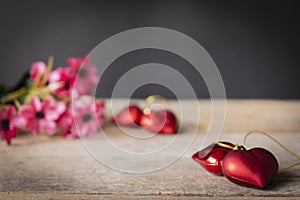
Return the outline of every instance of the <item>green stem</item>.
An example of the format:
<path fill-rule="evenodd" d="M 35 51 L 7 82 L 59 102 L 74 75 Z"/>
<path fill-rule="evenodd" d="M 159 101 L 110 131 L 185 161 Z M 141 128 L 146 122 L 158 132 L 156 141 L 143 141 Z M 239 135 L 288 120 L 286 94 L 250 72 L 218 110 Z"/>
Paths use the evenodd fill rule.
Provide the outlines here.
<path fill-rule="evenodd" d="M 20 89 L 11 93 L 6 96 L 5 96 L 0 100 L 3 104 L 8 102 L 13 101 L 18 98 L 19 98 L 27 93 L 27 88 L 20 88 Z"/>

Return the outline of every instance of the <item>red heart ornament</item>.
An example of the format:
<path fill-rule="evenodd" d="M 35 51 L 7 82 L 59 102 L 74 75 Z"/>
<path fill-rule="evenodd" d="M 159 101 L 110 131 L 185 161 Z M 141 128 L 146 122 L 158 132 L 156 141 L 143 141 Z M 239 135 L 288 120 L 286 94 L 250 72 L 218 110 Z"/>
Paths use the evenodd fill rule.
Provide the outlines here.
<path fill-rule="evenodd" d="M 131 105 L 127 108 L 125 108 L 111 120 L 113 121 L 111 122 L 124 126 L 133 126 L 140 125 L 140 121 L 143 114 L 142 110 L 138 107 L 135 105 Z"/>
<path fill-rule="evenodd" d="M 165 110 L 162 110 L 158 111 L 150 111 L 149 115 L 144 113 L 141 118 L 140 125 L 146 129 L 152 132 L 166 134 L 175 134 L 177 131 L 177 120 L 175 116 L 171 111 Z"/>
<path fill-rule="evenodd" d="M 240 185 L 250 187 L 265 188 L 269 183 L 273 177 L 277 174 L 278 168 L 278 163 L 274 155 L 270 152 L 265 149 L 261 148 L 253 148 L 247 151 L 244 147 L 239 147 L 238 150 L 235 150 L 228 153 L 223 160 L 222 168 L 223 170 L 223 174 L 231 181 Z"/>
<path fill-rule="evenodd" d="M 222 169 L 222 165 L 223 159 L 227 154 L 229 152 L 236 146 L 232 144 L 227 142 L 219 142 L 219 143 L 224 144 L 229 147 L 227 147 L 221 146 L 217 143 L 209 145 L 209 146 L 198 152 L 193 155 L 192 158 L 194 160 L 198 163 L 204 168 L 208 171 L 216 175 L 221 175 L 223 174 Z"/>

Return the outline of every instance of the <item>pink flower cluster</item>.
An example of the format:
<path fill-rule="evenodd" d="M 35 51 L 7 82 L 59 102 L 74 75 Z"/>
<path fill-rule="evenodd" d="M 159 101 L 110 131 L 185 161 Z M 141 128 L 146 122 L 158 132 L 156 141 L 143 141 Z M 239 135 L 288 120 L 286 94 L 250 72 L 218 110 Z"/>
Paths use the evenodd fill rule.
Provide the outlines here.
<path fill-rule="evenodd" d="M 12 138 L 16 137 L 17 131 L 21 129 L 37 135 L 44 133 L 51 135 L 58 133 L 63 137 L 72 139 L 81 136 L 89 136 L 94 135 L 98 132 L 103 120 L 103 114 L 104 102 L 98 101 L 90 95 L 98 84 L 99 78 L 97 75 L 97 68 L 86 58 L 69 58 L 67 62 L 69 66 L 65 67 L 59 67 L 47 74 L 48 68 L 44 62 L 37 62 L 32 64 L 30 74 L 30 78 L 34 81 L 47 75 L 47 81 L 46 85 L 59 84 L 59 87 L 55 87 L 45 97 L 35 96 L 31 96 L 27 104 L 17 106 L 13 105 L 8 105 L 7 109 L 0 109 L 0 139 L 5 138 L 8 145 L 10 145 Z"/>
<path fill-rule="evenodd" d="M 16 108 L 13 106 L 9 106 L 6 111 L 2 111 L 4 110 L 0 109 L 0 119 L 1 123 L 0 130 L 0 139 L 2 139 L 4 137 L 8 145 L 12 144 L 11 143 L 11 139 L 16 137 L 16 133 L 19 127 L 24 127 L 26 123 L 25 119 L 21 116 L 17 115 Z"/>
<path fill-rule="evenodd" d="M 97 74 L 97 68 L 90 61 L 89 57 L 85 56 L 87 57 L 81 58 L 74 58 L 72 57 L 68 58 L 67 62 L 69 66 L 67 67 L 60 67 L 51 72 L 48 78 L 49 84 L 58 83 L 62 83 L 63 86 L 53 91 L 55 96 L 62 97 L 70 97 L 75 94 L 76 95 L 91 95 L 93 91 L 96 87 L 99 81 L 99 78 Z M 32 64 L 32 68 L 30 74 L 31 78 L 34 80 L 39 72 L 43 77 L 45 75 L 47 66 L 44 62 L 36 62 Z"/>

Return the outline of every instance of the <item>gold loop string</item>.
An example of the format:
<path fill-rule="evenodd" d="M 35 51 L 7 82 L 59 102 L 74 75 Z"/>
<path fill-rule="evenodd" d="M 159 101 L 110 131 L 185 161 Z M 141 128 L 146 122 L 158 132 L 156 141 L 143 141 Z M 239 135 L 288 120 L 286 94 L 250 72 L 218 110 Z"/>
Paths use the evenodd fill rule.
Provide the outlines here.
<path fill-rule="evenodd" d="M 220 142 L 215 142 L 216 145 L 226 148 L 228 148 L 232 150 L 236 147 L 233 147 L 224 143 Z"/>
<path fill-rule="evenodd" d="M 286 172 L 292 168 L 297 166 L 300 165 L 300 162 L 299 162 L 292 164 L 280 170 L 279 173 L 283 173 Z"/>
<path fill-rule="evenodd" d="M 210 124 L 200 123 L 196 125 L 198 126 L 198 128 L 202 129 L 209 130 Z"/>
<path fill-rule="evenodd" d="M 168 107 L 170 104 L 170 102 L 164 97 L 160 95 L 151 95 L 149 96 L 145 99 L 145 100 L 147 104 L 150 104 L 156 101 L 160 101 L 161 102 Z M 152 113 L 151 112 L 151 108 L 148 106 L 147 106 L 143 109 L 143 113 L 148 114 Z"/>
<path fill-rule="evenodd" d="M 150 104 L 156 101 L 160 101 L 166 104 L 169 104 L 169 101 L 164 97 L 160 95 L 150 95 L 152 96 L 148 96 L 145 101 L 149 104 Z"/>

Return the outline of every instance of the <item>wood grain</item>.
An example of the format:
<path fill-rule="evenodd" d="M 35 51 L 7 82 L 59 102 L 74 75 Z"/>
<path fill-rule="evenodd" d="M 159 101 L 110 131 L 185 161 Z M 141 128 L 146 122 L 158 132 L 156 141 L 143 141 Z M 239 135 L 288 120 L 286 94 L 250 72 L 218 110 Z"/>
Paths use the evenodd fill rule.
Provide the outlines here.
<path fill-rule="evenodd" d="M 300 172 L 299 167 L 277 176 L 266 190 L 261 190 L 243 187 L 234 184 L 222 177 L 212 175 L 204 171 L 197 163 L 193 162 L 190 156 L 200 148 L 206 131 L 200 129 L 193 143 L 180 159 L 168 167 L 151 173 L 139 174 L 130 174 L 117 171 L 103 165 L 94 159 L 85 149 L 80 140 L 66 140 L 56 137 L 21 135 L 13 141 L 13 146 L 8 147 L 2 142 L 0 146 L 0 199 L 12 198 L 17 199 L 100 199 L 155 199 L 197 199 L 201 197 L 207 199 L 215 198 L 230 199 L 234 198 L 241 199 L 255 198 L 260 199 L 277 199 L 286 198 L 297 199 L 300 195 Z M 300 137 L 300 101 L 250 100 L 228 100 L 227 115 L 223 132 L 219 139 L 241 144 L 246 131 L 256 129 L 267 131 L 273 136 L 299 155 L 300 151 L 299 145 Z M 281 168 L 296 161 L 266 137 L 259 135 L 252 135 L 248 141 L 248 147 L 257 146 L 262 146 L 272 151 L 279 161 Z M 110 133 L 115 142 L 125 146 L 129 144 L 119 128 L 106 123 L 103 131 Z M 204 120 L 211 115 L 209 108 L 210 101 L 200 100 L 199 103 Z M 189 135 L 188 128 L 185 132 L 177 136 L 183 140 Z M 124 102 L 119 99 L 119 108 L 124 107 Z M 177 103 L 171 102 L 168 108 L 172 109 Z M 110 114 L 110 108 L 107 104 L 106 112 L 108 117 Z M 156 143 L 163 143 L 164 139 L 157 138 Z M 182 104 L 193 105 L 188 99 Z M 133 129 L 136 133 L 145 131 L 141 129 Z M 156 158 L 163 160 L 164 156 Z M 208 123 L 208 119 L 202 123 Z M 142 105 L 141 101 L 136 102 Z"/>

